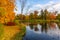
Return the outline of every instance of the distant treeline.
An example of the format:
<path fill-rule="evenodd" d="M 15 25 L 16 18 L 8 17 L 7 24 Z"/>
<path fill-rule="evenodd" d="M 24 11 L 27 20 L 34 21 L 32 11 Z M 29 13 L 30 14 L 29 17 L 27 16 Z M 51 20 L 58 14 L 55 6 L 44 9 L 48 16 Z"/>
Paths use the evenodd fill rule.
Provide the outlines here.
<path fill-rule="evenodd" d="M 29 15 L 20 14 L 16 15 L 16 20 L 60 20 L 60 13 L 59 15 L 57 11 L 53 12 L 50 12 L 46 10 L 41 10 L 39 14 L 38 15 L 38 11 L 34 11 L 34 12 L 29 14 Z"/>

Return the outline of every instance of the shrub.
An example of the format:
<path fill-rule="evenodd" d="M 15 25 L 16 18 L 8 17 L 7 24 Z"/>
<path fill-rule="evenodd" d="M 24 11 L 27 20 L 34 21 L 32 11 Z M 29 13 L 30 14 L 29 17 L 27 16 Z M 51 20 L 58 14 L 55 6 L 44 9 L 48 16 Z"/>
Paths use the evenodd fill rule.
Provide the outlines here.
<path fill-rule="evenodd" d="M 13 21 L 17 24 L 15 25 L 20 25 L 21 23 L 21 21 L 19 20 L 15 20 Z"/>
<path fill-rule="evenodd" d="M 9 22 L 4 25 L 11 26 L 15 26 L 17 24 L 14 22 Z"/>

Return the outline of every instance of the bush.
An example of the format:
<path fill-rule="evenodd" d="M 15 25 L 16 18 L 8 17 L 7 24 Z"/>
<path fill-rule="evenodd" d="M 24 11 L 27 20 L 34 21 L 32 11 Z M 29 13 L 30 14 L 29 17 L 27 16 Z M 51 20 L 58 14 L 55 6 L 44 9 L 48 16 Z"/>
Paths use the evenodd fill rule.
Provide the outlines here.
<path fill-rule="evenodd" d="M 17 24 L 14 22 L 9 22 L 4 25 L 11 26 L 15 26 Z"/>
<path fill-rule="evenodd" d="M 15 25 L 20 25 L 21 23 L 21 21 L 19 20 L 15 20 L 13 21 L 17 24 Z"/>

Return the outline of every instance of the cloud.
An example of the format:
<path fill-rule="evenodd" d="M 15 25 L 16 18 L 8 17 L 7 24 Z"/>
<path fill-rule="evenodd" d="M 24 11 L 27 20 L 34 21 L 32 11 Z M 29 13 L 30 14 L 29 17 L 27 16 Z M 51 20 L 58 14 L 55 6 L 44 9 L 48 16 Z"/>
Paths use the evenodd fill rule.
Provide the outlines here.
<path fill-rule="evenodd" d="M 49 2 L 48 3 L 43 5 L 41 4 L 36 4 L 31 7 L 30 10 L 35 10 L 44 9 L 49 7 L 53 4 L 55 3 L 52 1 L 51 1 Z"/>
<path fill-rule="evenodd" d="M 50 11 L 56 11 L 60 12 L 60 3 L 56 3 L 55 5 L 50 7 L 50 8 L 47 9 Z"/>
<path fill-rule="evenodd" d="M 60 13 L 60 3 L 59 2 L 49 1 L 48 3 L 44 4 L 38 4 L 32 5 L 34 6 L 29 9 L 30 10 L 38 10 L 43 9 L 47 9 L 47 10 L 52 12 L 53 11 L 59 11 Z"/>

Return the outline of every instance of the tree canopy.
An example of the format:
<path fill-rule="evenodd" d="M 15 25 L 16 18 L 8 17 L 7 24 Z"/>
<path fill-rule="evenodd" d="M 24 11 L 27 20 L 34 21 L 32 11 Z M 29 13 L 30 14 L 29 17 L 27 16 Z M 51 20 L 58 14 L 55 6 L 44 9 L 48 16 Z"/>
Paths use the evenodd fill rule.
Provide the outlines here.
<path fill-rule="evenodd" d="M 14 1 L 15 0 L 1 0 L 3 1 L 0 0 L 0 22 L 3 23 L 11 21 L 13 21 L 15 17 L 14 8 L 15 8 Z"/>

